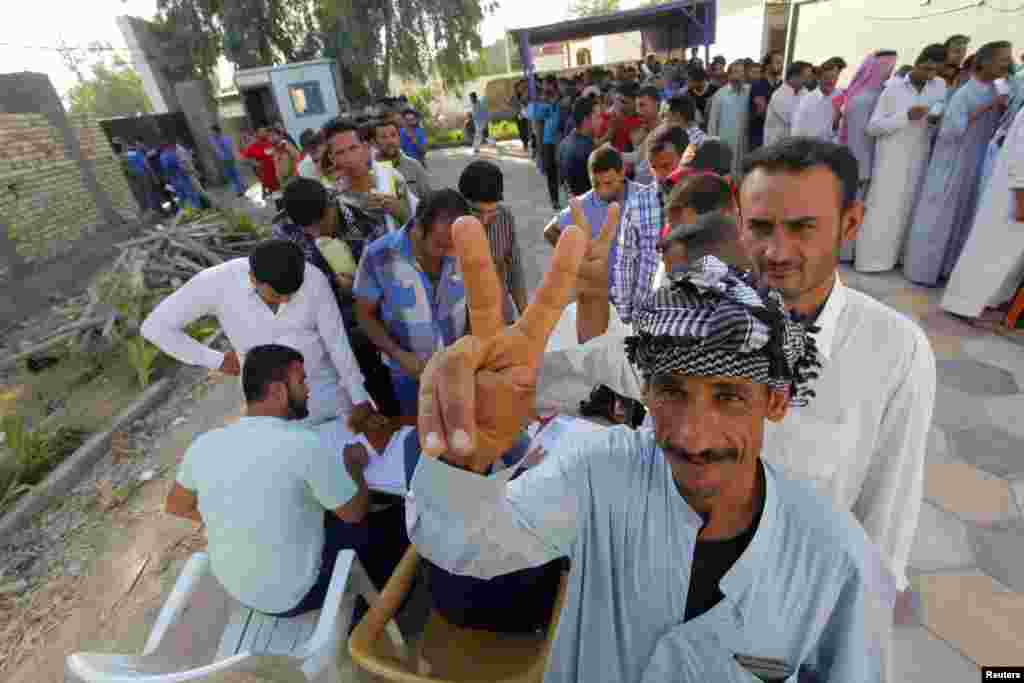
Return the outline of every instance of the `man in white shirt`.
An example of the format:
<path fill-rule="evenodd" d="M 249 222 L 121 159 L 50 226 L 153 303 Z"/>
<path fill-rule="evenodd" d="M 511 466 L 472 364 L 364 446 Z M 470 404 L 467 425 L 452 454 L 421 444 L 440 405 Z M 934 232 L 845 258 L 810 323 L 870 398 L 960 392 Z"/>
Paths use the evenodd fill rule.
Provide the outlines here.
<path fill-rule="evenodd" d="M 186 452 L 166 502 L 166 512 L 206 525 L 213 573 L 229 593 L 241 603 L 265 613 L 291 617 L 322 607 L 339 550 L 347 548 L 357 549 L 361 558 L 375 549 L 368 547 L 360 527 L 367 516 L 370 498 L 364 473 L 368 460 L 367 450 L 360 444 L 346 446 L 341 454 L 327 450 L 316 431 L 294 427 L 291 423 L 306 414 L 308 391 L 301 353 L 281 345 L 252 347 L 246 361 L 243 380 L 248 414 L 237 423 L 200 435 Z"/>
<path fill-rule="evenodd" d="M 864 210 L 856 198 L 858 175 L 856 161 L 845 146 L 794 137 L 776 145 L 757 149 L 746 161 L 741 203 L 740 245 L 749 256 L 763 284 L 781 290 L 788 306 L 821 328 L 814 334 L 823 363 L 822 377 L 810 385 L 817 395 L 808 405 L 791 408 L 784 423 L 767 425 L 762 457 L 810 481 L 842 507 L 851 510 L 884 555 L 902 591 L 907 586 L 906 565 L 917 526 L 922 496 L 925 451 L 934 402 L 936 375 L 934 354 L 924 333 L 907 318 L 870 297 L 846 287 L 838 277 L 838 247 L 855 236 Z M 590 341 L 593 357 L 578 359 L 577 366 L 590 369 L 586 380 L 603 383 L 628 397 L 640 399 L 624 353 L 608 353 L 611 342 Z M 616 330 L 609 333 L 623 337 L 629 332 Z"/>
<path fill-rule="evenodd" d="M 248 258 L 238 258 L 200 272 L 158 305 L 143 323 L 140 334 L 167 354 L 185 363 L 219 370 L 230 375 L 240 375 L 242 358 L 255 346 L 274 343 L 291 346 L 302 354 L 311 389 L 308 424 L 316 424 L 347 414 L 354 431 L 361 431 L 367 423 L 375 418 L 374 409 L 346 334 L 340 312 L 327 279 L 319 270 L 305 262 L 301 248 L 292 242 L 270 241 L 257 246 Z M 184 327 L 203 316 L 215 316 L 235 350 L 223 354 L 201 344 L 185 332 Z"/>
<path fill-rule="evenodd" d="M 787 68 L 785 81 L 772 95 L 766 111 L 766 119 L 764 131 L 764 145 L 770 145 L 779 140 L 792 134 L 793 119 L 803 92 L 804 83 L 811 78 L 813 67 L 808 62 L 796 61 Z"/>
<path fill-rule="evenodd" d="M 863 217 L 863 205 L 856 198 L 858 173 L 856 161 L 847 147 L 796 137 L 757 151 L 748 159 L 741 194 L 743 210 L 740 239 L 764 285 L 781 290 L 788 306 L 821 328 L 815 337 L 823 362 L 822 378 L 813 385 L 817 397 L 807 406 L 791 410 L 784 424 L 770 425 L 765 434 L 764 458 L 810 481 L 842 507 L 850 509 L 885 556 L 901 590 L 907 587 L 906 566 L 917 526 L 923 490 L 925 451 L 934 403 L 936 376 L 934 355 L 927 337 L 915 323 L 874 299 L 844 286 L 837 274 L 839 245 L 854 239 Z"/>
<path fill-rule="evenodd" d="M 834 141 L 836 128 L 838 121 L 833 98 L 836 94 L 836 84 L 840 72 L 838 67 L 830 60 L 821 65 L 818 88 L 801 96 L 793 120 L 792 135 L 812 137 L 824 141 Z"/>

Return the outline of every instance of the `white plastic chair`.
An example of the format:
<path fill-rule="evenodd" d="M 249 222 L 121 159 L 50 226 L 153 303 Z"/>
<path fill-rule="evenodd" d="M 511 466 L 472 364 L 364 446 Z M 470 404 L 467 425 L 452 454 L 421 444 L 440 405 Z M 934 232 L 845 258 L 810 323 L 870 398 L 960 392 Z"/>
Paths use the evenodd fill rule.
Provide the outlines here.
<path fill-rule="evenodd" d="M 234 607 L 221 636 L 218 649 L 211 661 L 197 662 L 168 635 L 188 610 L 190 621 L 200 617 L 217 618 L 213 613 L 196 614 L 190 603 L 198 588 L 218 590 L 223 598 L 227 595 L 212 575 L 208 553 L 196 553 L 187 562 L 162 608 L 141 655 L 75 653 L 68 656 L 66 663 L 67 681 L 86 683 L 170 683 L 199 680 L 227 671 L 259 671 L 287 669 L 301 671 L 307 680 L 323 683 L 339 683 L 337 660 L 338 649 L 348 633 L 357 595 L 361 595 L 373 606 L 379 596 L 352 551 L 346 550 L 339 553 L 322 610 L 291 618 L 272 617 L 243 606 L 229 598 Z M 388 624 L 388 634 L 401 649 L 405 648 L 404 640 L 393 621 Z"/>

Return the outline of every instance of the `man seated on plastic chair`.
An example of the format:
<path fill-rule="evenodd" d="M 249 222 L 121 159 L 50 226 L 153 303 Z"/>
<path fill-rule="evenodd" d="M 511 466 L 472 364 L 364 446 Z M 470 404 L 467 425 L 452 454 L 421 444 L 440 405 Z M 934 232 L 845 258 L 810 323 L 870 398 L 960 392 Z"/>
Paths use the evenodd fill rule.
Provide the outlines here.
<path fill-rule="evenodd" d="M 369 454 L 361 444 L 347 445 L 341 454 L 325 449 L 316 431 L 293 424 L 307 415 L 308 390 L 301 353 L 283 345 L 265 345 L 252 348 L 247 355 L 242 373 L 247 412 L 237 423 L 199 435 L 187 451 L 165 505 L 168 513 L 206 524 L 212 572 L 228 593 L 244 605 L 269 615 L 291 617 L 322 608 L 339 550 L 354 549 L 371 579 L 380 587 L 393 572 L 408 545 L 401 523 L 393 526 L 402 543 L 381 543 L 386 530 L 368 523 L 370 496 L 364 474 Z"/>

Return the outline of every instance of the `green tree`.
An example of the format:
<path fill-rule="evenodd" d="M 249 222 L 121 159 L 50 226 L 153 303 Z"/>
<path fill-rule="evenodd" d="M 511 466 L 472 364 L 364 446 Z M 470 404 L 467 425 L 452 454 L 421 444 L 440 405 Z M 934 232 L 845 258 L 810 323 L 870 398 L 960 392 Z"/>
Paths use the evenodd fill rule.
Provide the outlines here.
<path fill-rule="evenodd" d="M 489 76 L 503 74 L 509 71 L 508 58 L 512 58 L 512 69 L 515 70 L 520 61 L 518 57 L 518 49 L 510 48 L 514 51 L 510 54 L 506 54 L 506 39 L 502 38 L 481 50 L 474 68 L 478 76 Z"/>
<path fill-rule="evenodd" d="M 152 108 L 139 76 L 124 60 L 116 57 L 110 66 L 102 61 L 91 66 L 92 77 L 82 77 L 81 82 L 71 88 L 67 95 L 70 105 L 70 111 L 74 114 L 87 114 L 96 118 L 106 118 L 151 112 Z"/>
<path fill-rule="evenodd" d="M 574 0 L 569 7 L 569 13 L 571 17 L 577 18 L 597 16 L 614 13 L 620 10 L 620 0 Z"/>

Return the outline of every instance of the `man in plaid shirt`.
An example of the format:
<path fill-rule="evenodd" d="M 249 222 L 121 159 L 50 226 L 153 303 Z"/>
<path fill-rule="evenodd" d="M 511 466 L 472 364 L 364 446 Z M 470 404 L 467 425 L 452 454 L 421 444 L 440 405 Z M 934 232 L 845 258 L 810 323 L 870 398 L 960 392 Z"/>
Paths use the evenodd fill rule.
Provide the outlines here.
<path fill-rule="evenodd" d="M 431 356 L 439 350 L 453 343 L 465 334 L 467 327 L 466 298 L 462 276 L 453 254 L 451 226 L 456 219 L 471 212 L 466 200 L 456 190 L 446 189 L 431 194 L 419 205 L 416 217 L 400 230 L 382 236 L 367 247 L 360 262 L 355 281 L 356 314 L 362 328 L 373 343 L 386 357 L 401 417 L 416 416 L 418 404 L 419 378 Z"/>
<path fill-rule="evenodd" d="M 657 183 L 642 188 L 627 198 L 617 239 L 619 254 L 613 268 L 610 296 L 622 321 L 627 324 L 632 324 L 633 313 L 644 296 L 651 291 L 653 279 L 659 263 L 657 245 L 664 220 L 660 191 L 661 185 L 678 166 L 687 144 L 687 135 L 680 127 L 662 126 L 654 131 L 648 139 L 648 159 Z"/>

